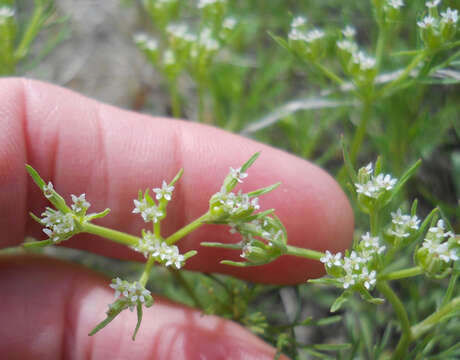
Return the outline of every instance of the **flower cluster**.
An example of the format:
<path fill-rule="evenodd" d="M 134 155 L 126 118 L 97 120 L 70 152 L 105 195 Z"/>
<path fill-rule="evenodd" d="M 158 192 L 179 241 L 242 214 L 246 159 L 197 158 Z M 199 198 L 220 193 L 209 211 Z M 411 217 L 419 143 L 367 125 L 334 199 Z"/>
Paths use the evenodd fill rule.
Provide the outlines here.
<path fill-rule="evenodd" d="M 260 208 L 259 201 L 257 197 L 250 199 L 249 195 L 240 191 L 236 194 L 232 192 L 228 193 L 223 193 L 219 192 L 213 196 L 216 203 L 214 206 L 214 210 L 217 210 L 223 213 L 222 215 L 226 217 L 236 218 L 246 216 L 253 212 L 254 210 L 258 210 Z"/>
<path fill-rule="evenodd" d="M 356 249 L 342 257 L 342 253 L 333 254 L 327 250 L 325 254 L 320 260 L 325 266 L 327 273 L 337 279 L 337 283 L 345 290 L 352 288 L 359 289 L 363 287 L 368 291 L 373 289 L 376 283 L 377 272 L 376 267 L 376 259 L 385 251 L 386 247 L 380 244 L 380 239 L 377 237 L 372 237 L 368 232 L 362 236 L 361 240 Z"/>
<path fill-rule="evenodd" d="M 42 218 L 40 220 L 41 224 L 45 226 L 43 231 L 49 238 L 54 244 L 67 239 L 74 234 L 75 228 L 75 222 L 72 213 L 64 213 L 58 210 L 47 208 L 45 212 L 41 214 Z"/>
<path fill-rule="evenodd" d="M 373 166 L 371 162 L 365 167 L 361 168 L 358 173 L 358 181 L 359 182 L 355 183 L 356 192 L 367 197 L 375 199 L 379 198 L 382 194 L 388 191 L 392 190 L 397 182 L 397 179 L 392 177 L 390 174 L 383 174 L 381 173 L 376 176 L 373 173 Z"/>
<path fill-rule="evenodd" d="M 418 263 L 425 271 L 428 275 L 435 276 L 442 276 L 448 273 L 450 269 L 449 267 L 451 262 L 459 260 L 459 245 L 455 240 L 455 235 L 451 232 L 446 230 L 444 222 L 441 218 L 437 222 L 436 226 L 431 226 L 428 230 L 421 247 L 418 250 L 416 254 L 416 259 Z"/>
<path fill-rule="evenodd" d="M 11 7 L 7 6 L 1 6 L 0 9 L 0 24 L 3 24 L 7 20 L 14 16 L 15 12 Z"/>
<path fill-rule="evenodd" d="M 454 36 L 457 30 L 457 25 L 459 17 L 458 14 L 458 10 L 449 8 L 439 14 L 438 15 L 437 7 L 440 3 L 440 0 L 435 1 L 429 1 L 425 3 L 430 13 L 416 23 L 420 30 L 421 37 L 428 48 L 437 48 L 443 45 L 447 41 L 451 40 Z"/>
<path fill-rule="evenodd" d="M 131 213 L 139 213 L 142 217 L 145 222 L 151 222 L 156 223 L 164 217 L 164 212 L 159 209 L 156 205 L 149 202 L 148 199 L 145 198 L 140 200 L 134 199 L 134 204 L 135 206 Z"/>
<path fill-rule="evenodd" d="M 91 204 L 86 200 L 86 194 L 82 194 L 78 196 L 72 194 L 71 197 L 73 204 L 72 203 L 71 208 L 76 214 L 80 215 L 84 215 Z"/>
<path fill-rule="evenodd" d="M 419 229 L 420 219 L 415 215 L 412 216 L 407 214 L 402 213 L 401 208 L 396 211 L 391 213 L 392 220 L 391 227 L 387 232 L 389 236 L 400 240 L 408 238 L 412 235 Z"/>
<path fill-rule="evenodd" d="M 167 267 L 173 265 L 176 269 L 180 269 L 183 265 L 185 261 L 185 257 L 179 253 L 179 249 L 174 245 L 168 245 L 158 237 L 156 237 L 153 233 L 149 232 L 144 232 L 142 237 L 138 244 L 132 248 L 135 250 L 142 253 L 146 258 L 150 256 L 154 257 L 157 262 L 161 263 Z"/>
<path fill-rule="evenodd" d="M 138 305 L 144 304 L 148 306 L 152 302 L 152 298 L 149 291 L 137 281 L 133 282 L 129 282 L 121 279 L 118 277 L 112 280 L 112 284 L 108 285 L 115 290 L 115 299 L 122 297 L 126 302 L 126 306 L 128 306 L 131 311 Z"/>

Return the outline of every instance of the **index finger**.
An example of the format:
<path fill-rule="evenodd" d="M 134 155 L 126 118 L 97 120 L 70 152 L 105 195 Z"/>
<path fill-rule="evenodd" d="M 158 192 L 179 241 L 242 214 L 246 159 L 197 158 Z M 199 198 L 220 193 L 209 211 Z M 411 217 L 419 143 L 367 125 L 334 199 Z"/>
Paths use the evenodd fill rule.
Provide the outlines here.
<path fill-rule="evenodd" d="M 183 121 L 151 117 L 122 110 L 103 104 L 58 87 L 30 80 L 8 79 L 0 81 L 0 238 L 3 247 L 20 243 L 27 233 L 41 238 L 39 226 L 28 217 L 28 210 L 40 214 L 46 205 L 45 199 L 26 174 L 23 164 L 28 163 L 38 170 L 44 179 L 52 181 L 59 193 L 69 198 L 71 194 L 85 193 L 95 212 L 109 206 L 113 211 L 99 224 L 138 235 L 144 221 L 131 213 L 133 200 L 139 190 L 158 186 L 163 179 L 171 179 L 180 167 L 184 167 L 184 175 L 177 185 L 163 228 L 164 236 L 169 234 L 206 212 L 210 196 L 217 191 L 230 166 L 238 167 L 257 151 L 262 153 L 242 186 L 242 190 L 252 190 L 281 180 L 282 184 L 277 190 L 261 198 L 262 208 L 275 208 L 277 215 L 287 227 L 290 244 L 320 251 L 341 251 L 351 243 L 353 227 L 353 216 L 348 200 L 335 181 L 324 171 L 308 162 L 284 152 L 215 128 Z M 202 241 L 236 242 L 240 241 L 224 227 L 212 225 L 200 228 L 179 242 L 181 251 L 198 250 L 198 255 L 188 261 L 187 269 L 208 272 L 218 272 L 230 274 L 253 281 L 292 284 L 320 275 L 323 270 L 321 263 L 285 256 L 268 265 L 250 268 L 239 269 L 219 264 L 221 259 L 237 259 L 240 255 L 230 251 L 200 247 Z M 141 256 L 124 247 L 93 236 L 78 236 L 65 244 L 112 257 L 143 260 Z"/>

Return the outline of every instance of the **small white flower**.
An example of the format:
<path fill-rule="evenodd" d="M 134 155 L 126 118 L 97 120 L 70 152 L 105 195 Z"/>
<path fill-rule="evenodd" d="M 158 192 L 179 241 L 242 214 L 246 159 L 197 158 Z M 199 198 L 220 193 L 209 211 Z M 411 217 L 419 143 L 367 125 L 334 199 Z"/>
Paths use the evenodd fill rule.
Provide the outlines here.
<path fill-rule="evenodd" d="M 169 49 L 163 53 L 163 63 L 166 65 L 174 65 L 176 61 L 176 59 L 174 53 Z"/>
<path fill-rule="evenodd" d="M 398 238 L 406 238 L 410 236 L 410 233 L 407 232 L 404 226 L 398 225 L 400 226 L 396 226 L 394 229 L 390 229 L 388 232 L 389 234 Z"/>
<path fill-rule="evenodd" d="M 403 0 L 388 0 L 387 3 L 387 5 L 397 10 L 404 6 L 404 4 Z"/>
<path fill-rule="evenodd" d="M 359 194 L 363 194 L 369 197 L 373 198 L 377 198 L 379 189 L 375 186 L 373 182 L 370 181 L 364 184 L 356 183 L 355 182 L 356 192 Z"/>
<path fill-rule="evenodd" d="M 233 30 L 236 26 L 237 22 L 235 18 L 231 17 L 226 17 L 228 18 L 225 18 L 222 24 L 223 28 L 227 29 L 228 30 Z"/>
<path fill-rule="evenodd" d="M 356 29 L 353 27 L 349 25 L 347 25 L 342 31 L 343 36 L 346 38 L 353 38 L 356 34 Z"/>
<path fill-rule="evenodd" d="M 360 280 L 364 282 L 363 283 L 365 287 L 368 290 L 370 290 L 374 287 L 376 283 L 376 274 L 377 274 L 375 270 L 373 270 L 369 273 L 368 269 L 365 267 L 364 267 L 360 275 Z"/>
<path fill-rule="evenodd" d="M 293 28 L 297 28 L 302 26 L 306 24 L 307 23 L 307 19 L 304 17 L 302 16 L 298 16 L 294 18 L 293 19 L 291 23 L 291 27 Z"/>
<path fill-rule="evenodd" d="M 342 280 L 343 286 L 344 289 L 348 289 L 351 286 L 355 285 L 357 276 L 356 275 L 351 273 L 347 273 L 341 280 Z"/>
<path fill-rule="evenodd" d="M 240 183 L 244 182 L 242 181 L 249 175 L 246 173 L 241 171 L 241 168 L 233 169 L 235 168 L 230 167 L 230 174 L 232 178 L 236 180 Z"/>
<path fill-rule="evenodd" d="M 376 186 L 378 188 L 386 190 L 391 190 L 397 182 L 397 178 L 392 178 L 391 175 L 387 174 L 380 174 L 374 179 L 374 183 Z"/>
<path fill-rule="evenodd" d="M 434 17 L 430 16 L 425 16 L 422 20 L 417 22 L 417 24 L 420 28 L 425 29 L 431 28 L 431 27 L 436 25 L 436 20 Z"/>
<path fill-rule="evenodd" d="M 428 1 L 425 3 L 426 7 L 431 8 L 437 7 L 441 2 L 441 0 L 435 0 L 431 1 Z"/>
<path fill-rule="evenodd" d="M 359 65 L 360 69 L 364 71 L 369 70 L 374 68 L 376 64 L 376 60 L 372 57 L 367 55 L 362 51 L 359 51 L 352 54 L 352 59 L 354 63 Z"/>
<path fill-rule="evenodd" d="M 85 197 L 86 196 L 84 193 L 77 197 L 76 195 L 72 194 L 71 196 L 73 203 L 71 206 L 72 210 L 77 213 L 83 211 L 87 210 L 90 206 L 91 204 L 87 201 Z"/>
<path fill-rule="evenodd" d="M 225 3 L 225 0 L 199 0 L 197 7 L 200 8 L 204 8 L 208 6 L 211 6 L 215 4 L 221 3 Z"/>
<path fill-rule="evenodd" d="M 141 201 L 134 199 L 134 203 L 135 207 L 132 211 L 132 213 L 140 213 L 145 222 L 153 221 L 154 223 L 158 222 L 159 218 L 163 216 L 164 215 L 162 211 L 158 209 L 155 205 L 150 205 L 148 204 L 146 198 Z"/>
<path fill-rule="evenodd" d="M 324 31 L 323 31 L 320 29 L 314 29 L 309 31 L 305 34 L 305 38 L 304 40 L 309 43 L 315 42 L 316 41 L 324 37 L 325 35 Z"/>
<path fill-rule="evenodd" d="M 212 52 L 218 50 L 219 48 L 219 42 L 215 39 L 213 38 L 211 29 L 207 28 L 204 28 L 200 33 L 199 40 L 199 44 L 204 50 L 208 52 Z"/>
<path fill-rule="evenodd" d="M 156 199 L 159 200 L 163 198 L 170 202 L 171 198 L 173 189 L 174 191 L 174 186 L 168 186 L 168 184 L 163 180 L 161 188 L 154 188 L 153 190 L 156 194 Z"/>
<path fill-rule="evenodd" d="M 335 255 L 330 252 L 327 249 L 323 257 L 321 257 L 320 261 L 325 264 L 325 266 L 331 268 L 329 267 L 336 266 L 340 266 L 342 265 L 342 261 L 341 259 L 342 255 L 341 252 L 336 253 Z"/>
<path fill-rule="evenodd" d="M 338 48 L 351 54 L 352 54 L 358 51 L 358 45 L 353 41 L 345 39 L 345 40 L 336 41 L 338 42 L 336 44 Z"/>
<path fill-rule="evenodd" d="M 456 24 L 458 21 L 458 10 L 453 10 L 449 8 L 447 8 L 446 12 L 441 12 L 442 21 L 445 23 L 450 24 Z"/>
<path fill-rule="evenodd" d="M 305 33 L 295 28 L 293 29 L 292 29 L 288 35 L 288 38 L 293 41 L 298 41 L 302 40 L 305 41 L 306 37 Z"/>
<path fill-rule="evenodd" d="M 44 196 L 49 199 L 50 198 L 53 196 L 54 190 L 53 184 L 50 182 L 48 182 L 48 184 L 43 186 L 43 188 Z"/>
<path fill-rule="evenodd" d="M 14 9 L 8 6 L 1 6 L 0 9 L 0 24 L 3 23 L 9 18 L 13 17 L 15 13 Z"/>

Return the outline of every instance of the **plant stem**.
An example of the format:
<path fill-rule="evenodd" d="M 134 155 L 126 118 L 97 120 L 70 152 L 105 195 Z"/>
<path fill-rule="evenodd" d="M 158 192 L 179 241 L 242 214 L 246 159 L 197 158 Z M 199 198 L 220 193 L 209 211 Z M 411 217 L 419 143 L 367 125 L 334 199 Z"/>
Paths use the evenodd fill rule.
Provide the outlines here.
<path fill-rule="evenodd" d="M 85 223 L 81 225 L 82 227 L 82 232 L 93 234 L 107 239 L 124 245 L 131 246 L 137 245 L 140 239 L 140 238 L 135 236 L 124 233 L 119 231 L 96 225 L 89 223 Z"/>
<path fill-rule="evenodd" d="M 377 73 L 379 72 L 384 55 L 384 53 L 386 42 L 386 28 L 385 24 L 381 21 L 378 21 L 379 32 L 377 41 L 376 54 L 376 65 Z"/>
<path fill-rule="evenodd" d="M 288 245 L 287 246 L 287 250 L 286 255 L 291 255 L 295 256 L 300 257 L 317 260 L 321 260 L 319 259 L 324 256 L 324 253 L 308 249 L 300 248 Z"/>
<path fill-rule="evenodd" d="M 341 86 L 345 84 L 344 80 L 327 68 L 321 64 L 317 62 L 313 62 L 313 65 L 319 70 L 327 77 Z"/>
<path fill-rule="evenodd" d="M 385 274 L 380 277 L 381 280 L 395 280 L 407 278 L 417 276 L 423 273 L 423 271 L 421 267 L 417 266 L 414 267 L 400 270 L 392 272 Z"/>
<path fill-rule="evenodd" d="M 370 212 L 369 216 L 370 218 L 370 231 L 372 236 L 376 236 L 378 235 L 379 225 L 379 212 L 377 209 L 373 208 Z"/>
<path fill-rule="evenodd" d="M 198 218 L 174 233 L 165 239 L 166 244 L 171 245 L 175 243 L 182 238 L 199 227 L 203 225 L 206 220 L 208 220 L 209 214 L 207 211 L 205 214 Z"/>
<path fill-rule="evenodd" d="M 35 8 L 31 19 L 14 54 L 16 61 L 20 60 L 26 56 L 31 43 L 36 36 L 39 30 L 42 25 L 43 20 L 42 18 L 44 10 L 43 6 L 35 2 Z"/>
<path fill-rule="evenodd" d="M 426 51 L 421 51 L 411 62 L 397 78 L 383 87 L 380 93 L 382 97 L 385 97 L 395 86 L 400 84 L 402 82 L 409 76 L 411 72 L 418 64 L 424 60 L 427 55 Z"/>
<path fill-rule="evenodd" d="M 139 281 L 142 285 L 144 288 L 148 280 L 151 270 L 152 266 L 153 266 L 155 261 L 154 257 L 150 254 L 145 266 L 144 270 Z"/>
<path fill-rule="evenodd" d="M 181 107 L 179 93 L 177 87 L 177 78 L 175 77 L 169 81 L 169 85 L 171 101 L 172 114 L 174 118 L 180 118 L 181 116 Z"/>
<path fill-rule="evenodd" d="M 188 281 L 184 277 L 183 273 L 175 269 L 168 267 L 168 269 L 173 276 L 180 284 L 185 290 L 189 296 L 193 301 L 195 306 L 201 309 L 203 309 L 203 305 L 195 293 L 195 292 Z"/>
<path fill-rule="evenodd" d="M 359 151 L 365 136 L 367 130 L 367 126 L 372 112 L 372 103 L 370 99 L 365 99 L 363 103 L 363 107 L 361 115 L 360 121 L 356 130 L 353 137 L 350 148 L 350 159 L 353 165 L 355 165 L 357 155 Z"/>
<path fill-rule="evenodd" d="M 413 340 L 417 340 L 419 338 L 433 327 L 443 321 L 447 319 L 445 318 L 454 312 L 460 311 L 460 295 L 452 300 L 447 304 L 421 322 L 415 325 L 411 328 Z"/>
<path fill-rule="evenodd" d="M 395 350 L 391 358 L 392 360 L 404 359 L 407 353 L 408 348 L 412 337 L 410 324 L 407 313 L 401 301 L 394 291 L 391 288 L 386 281 L 379 281 L 377 284 L 377 288 L 385 297 L 389 301 L 393 308 L 400 322 L 402 334 Z"/>

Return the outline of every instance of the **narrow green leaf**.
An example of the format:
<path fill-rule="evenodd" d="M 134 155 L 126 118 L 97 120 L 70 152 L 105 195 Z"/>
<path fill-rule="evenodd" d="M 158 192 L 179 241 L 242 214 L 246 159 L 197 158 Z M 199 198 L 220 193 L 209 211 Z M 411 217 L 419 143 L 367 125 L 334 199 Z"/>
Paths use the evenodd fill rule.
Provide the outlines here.
<path fill-rule="evenodd" d="M 286 40 L 281 37 L 278 36 L 269 31 L 268 32 L 269 36 L 277 43 L 283 48 L 289 51 L 291 51 L 289 44 Z"/>
<path fill-rule="evenodd" d="M 314 344 L 313 347 L 318 350 L 325 351 L 334 351 L 345 350 L 351 348 L 351 344 L 347 343 L 343 343 L 345 344 Z"/>
<path fill-rule="evenodd" d="M 245 163 L 241 166 L 241 171 L 244 172 L 255 162 L 260 155 L 260 152 L 257 152 L 253 155 L 252 155 L 250 159 Z"/>
<path fill-rule="evenodd" d="M 132 336 L 132 340 L 134 341 L 141 324 L 143 313 L 142 304 L 139 303 L 137 306 L 137 323 L 134 332 Z"/>
<path fill-rule="evenodd" d="M 274 184 L 248 193 L 249 198 L 250 197 L 254 197 L 263 195 L 272 191 L 278 187 L 281 183 L 282 182 L 279 182 Z"/>
<path fill-rule="evenodd" d="M 196 250 L 192 250 L 187 252 L 183 255 L 185 260 L 186 260 L 196 255 L 197 253 L 197 251 Z"/>
<path fill-rule="evenodd" d="M 352 183 L 356 183 L 357 181 L 357 175 L 356 173 L 347 148 L 345 142 L 344 137 L 342 134 L 340 143 L 341 143 L 342 150 L 344 161 L 345 168 L 347 172 L 350 179 L 351 179 Z M 353 186 L 353 190 L 354 192 L 354 188 Z"/>
<path fill-rule="evenodd" d="M 261 263 L 243 262 L 238 262 L 228 260 L 224 260 L 220 261 L 221 264 L 239 267 L 247 267 L 263 265 L 265 263 Z"/>
<path fill-rule="evenodd" d="M 242 247 L 240 244 L 229 244 L 214 242 L 201 242 L 200 245 L 202 246 L 209 247 L 213 247 L 231 249 L 235 249 L 239 250 L 243 248 Z"/>
<path fill-rule="evenodd" d="M 333 324 L 341 321 L 343 316 L 337 315 L 333 316 L 330 316 L 326 318 L 321 319 L 315 322 L 317 326 L 323 326 Z"/>
<path fill-rule="evenodd" d="M 181 168 L 170 183 L 169 186 L 171 186 L 175 185 L 175 184 L 182 176 L 184 172 L 183 168 Z"/>
<path fill-rule="evenodd" d="M 40 189 L 44 189 L 43 188 L 46 184 L 44 180 L 43 180 L 35 169 L 31 166 L 27 164 L 26 165 L 26 169 L 29 174 Z"/>
<path fill-rule="evenodd" d="M 85 220 L 87 221 L 91 221 L 95 219 L 100 218 L 107 216 L 110 212 L 111 210 L 108 208 L 107 207 L 104 211 L 97 213 L 92 213 L 85 216 Z"/>
<path fill-rule="evenodd" d="M 348 299 L 349 295 L 349 292 L 345 291 L 335 300 L 330 309 L 330 312 L 335 312 L 339 310 L 342 306 Z"/>
<path fill-rule="evenodd" d="M 420 159 L 412 165 L 401 177 L 388 197 L 382 201 L 382 205 L 380 206 L 382 207 L 386 205 L 393 199 L 406 183 L 415 173 L 420 166 L 422 162 Z"/>
<path fill-rule="evenodd" d="M 24 249 L 29 249 L 40 248 L 53 244 L 53 241 L 48 239 L 49 240 L 37 241 L 31 242 L 27 242 L 23 244 L 22 245 Z"/>

